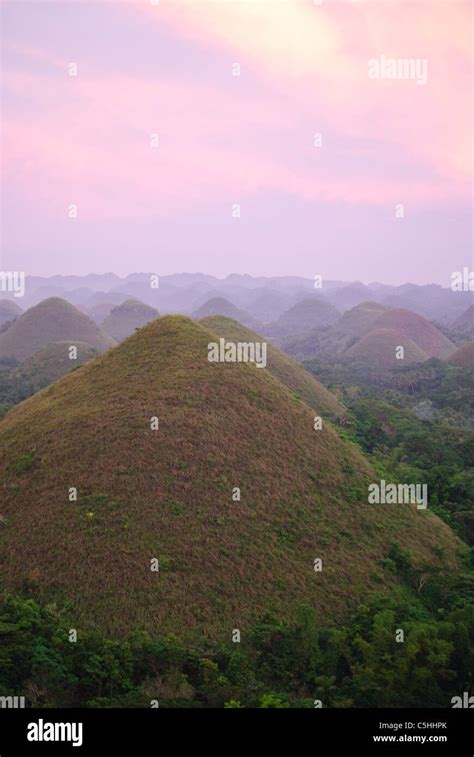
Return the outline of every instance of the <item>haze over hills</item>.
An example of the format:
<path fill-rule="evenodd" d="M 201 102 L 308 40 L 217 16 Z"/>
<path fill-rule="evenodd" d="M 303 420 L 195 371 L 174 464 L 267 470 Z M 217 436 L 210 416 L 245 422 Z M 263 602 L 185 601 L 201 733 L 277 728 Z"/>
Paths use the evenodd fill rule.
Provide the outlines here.
<path fill-rule="evenodd" d="M 150 321 L 159 316 L 158 310 L 140 301 L 130 299 L 112 308 L 110 313 L 101 324 L 101 328 L 105 334 L 107 334 L 118 342 L 122 341 L 135 332 L 135 329 L 140 328 Z"/>
<path fill-rule="evenodd" d="M 452 324 L 452 329 L 457 332 L 464 337 L 471 340 L 474 336 L 474 305 L 471 305 L 468 309 L 461 314 Z"/>
<path fill-rule="evenodd" d="M 209 316 L 220 315 L 232 319 L 253 330 L 258 329 L 261 325 L 250 314 L 241 310 L 224 298 L 216 297 L 207 301 L 192 314 L 193 319 L 198 320 Z"/>
<path fill-rule="evenodd" d="M 422 562 L 438 563 L 441 549 L 445 564 L 454 563 L 458 543 L 450 528 L 429 511 L 418 511 L 415 506 L 368 505 L 367 485 L 378 478 L 360 452 L 325 424 L 320 432 L 313 428 L 314 410 L 298 399 L 268 371 L 246 363 L 209 363 L 207 345 L 218 337 L 202 325 L 180 316 L 157 318 L 125 341 L 9 411 L 0 424 L 0 467 L 3 483 L 1 513 L 6 526 L 0 529 L 0 572 L 4 589 L 18 589 L 27 580 L 40 598 L 68 605 L 77 628 L 98 628 L 107 635 L 144 628 L 154 634 L 196 638 L 227 638 L 233 628 L 245 629 L 270 608 L 289 620 L 300 603 L 307 602 L 326 618 L 335 620 L 366 596 L 372 585 L 387 591 L 398 581 L 396 574 L 381 579 L 380 559 L 386 557 L 394 536 Z M 313 564 L 316 557 L 323 559 L 323 572 L 316 573 Z M 151 560 L 159 559 L 160 573 L 151 571 Z M 71 486 L 78 490 L 77 501 L 70 501 Z M 237 486 L 241 500 L 233 499 Z"/>
<path fill-rule="evenodd" d="M 321 329 L 316 329 L 307 335 L 290 338 L 281 343 L 282 348 L 290 354 L 298 358 L 313 357 L 321 353 L 330 354 L 337 354 L 343 352 L 374 327 L 378 319 L 386 310 L 384 306 L 371 301 L 367 301 L 359 304 L 344 313 L 340 319 L 330 328 L 321 333 Z"/>
<path fill-rule="evenodd" d="M 10 323 L 16 319 L 23 312 L 20 306 L 16 302 L 6 299 L 2 299 L 0 302 L 0 328 L 6 324 L 6 323 Z"/>
<path fill-rule="evenodd" d="M 473 301 L 474 294 L 473 290 L 467 291 L 454 291 L 449 288 L 449 281 L 445 287 L 432 284 L 422 286 L 410 284 L 406 284 L 398 287 L 385 288 L 380 298 L 375 298 L 389 308 L 406 309 L 413 311 L 429 319 L 435 319 L 441 323 L 446 325 L 463 312 Z"/>
<path fill-rule="evenodd" d="M 88 310 L 87 313 L 92 320 L 100 327 L 101 323 L 109 316 L 112 310 L 116 306 L 112 303 L 102 303 L 91 306 Z"/>
<path fill-rule="evenodd" d="M 210 298 L 223 297 L 242 310 L 246 311 L 259 322 L 266 324 L 273 322 L 283 313 L 298 302 L 314 295 L 315 289 L 313 279 L 296 276 L 282 276 L 256 277 L 232 274 L 224 278 L 201 274 L 176 274 L 159 277 L 159 288 L 151 288 L 150 281 L 157 272 L 131 274 L 122 278 L 110 273 L 81 276 L 26 277 L 25 294 L 20 306 L 27 308 L 50 296 L 60 296 L 74 304 L 88 307 L 107 302 L 118 304 L 129 298 L 138 299 L 154 307 L 161 313 L 191 313 Z M 450 324 L 473 303 L 473 291 L 452 291 L 449 279 L 445 286 L 405 284 L 399 287 L 375 282 L 367 284 L 323 279 L 321 293 L 342 312 L 364 301 L 375 301 L 388 307 L 409 309 L 444 325 Z M 2 297 L 14 300 L 14 293 L 4 292 Z"/>
<path fill-rule="evenodd" d="M 341 312 L 352 308 L 363 302 L 371 299 L 373 294 L 371 288 L 360 282 L 353 282 L 342 286 L 326 293 L 327 298 Z"/>
<path fill-rule="evenodd" d="M 267 348 L 267 368 L 269 372 L 299 398 L 321 415 L 330 419 L 338 419 L 346 416 L 346 410 L 328 390 L 301 366 L 286 355 L 269 342 Z M 257 334 L 236 321 L 222 316 L 211 316 L 203 319 L 199 322 L 214 333 L 228 341 L 239 342 L 253 342 L 264 341 L 264 337 Z"/>
<path fill-rule="evenodd" d="M 317 330 L 305 336 L 286 340 L 281 343 L 282 348 L 290 354 L 300 359 L 317 357 L 321 355 L 332 356 L 344 354 L 362 357 L 375 358 L 377 347 L 382 347 L 383 353 L 378 361 L 379 367 L 388 367 L 392 361 L 390 357 L 393 342 L 407 347 L 406 354 L 411 356 L 410 363 L 416 358 L 423 361 L 429 357 L 447 358 L 455 349 L 455 345 L 434 325 L 416 313 L 404 310 L 389 310 L 379 303 L 371 302 L 363 302 L 345 313 L 337 323 L 325 331 Z M 369 337 L 372 331 L 379 332 Z M 393 338 L 398 333 L 398 341 Z M 412 349 L 414 344 L 419 350 Z"/>
<path fill-rule="evenodd" d="M 84 342 L 98 351 L 106 350 L 115 344 L 114 340 L 102 333 L 91 319 L 65 300 L 58 298 L 50 298 L 31 308 L 18 318 L 6 332 L 0 335 L 0 359 L 14 359 L 21 362 L 32 356 L 41 348 L 49 343 L 67 340 Z"/>
<path fill-rule="evenodd" d="M 302 300 L 298 302 L 288 310 L 283 313 L 276 321 L 268 326 L 265 331 L 269 336 L 281 339 L 287 337 L 296 336 L 301 337 L 305 334 L 312 331 L 326 328 L 332 325 L 338 321 L 340 317 L 339 311 L 329 302 L 324 298 L 320 296 L 313 296 L 315 297 Z"/>

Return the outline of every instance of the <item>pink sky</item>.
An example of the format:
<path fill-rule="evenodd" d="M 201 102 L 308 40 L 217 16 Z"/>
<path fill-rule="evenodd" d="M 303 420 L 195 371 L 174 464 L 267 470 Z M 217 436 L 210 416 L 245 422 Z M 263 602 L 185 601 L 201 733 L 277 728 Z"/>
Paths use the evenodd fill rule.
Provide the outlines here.
<path fill-rule="evenodd" d="M 451 272 L 472 265 L 472 3 L 442 0 L 403 1 L 323 0 L 321 6 L 309 0 L 171 0 L 123 2 L 40 2 L 2 3 L 2 268 L 40 274 L 151 270 L 164 274 L 179 271 L 202 271 L 218 275 L 236 272 L 263 275 L 291 274 L 395 283 L 436 281 L 448 285 Z M 369 79 L 368 60 L 382 57 L 426 60 L 428 79 L 423 86 L 412 80 Z M 78 218 L 68 219 L 68 207 L 77 204 Z M 69 63 L 77 63 L 77 77 L 68 76 Z M 403 204 L 404 218 L 395 218 L 395 205 Z M 159 135 L 159 148 L 150 147 L 151 134 Z M 322 147 L 314 147 L 314 133 L 322 134 Z M 232 218 L 232 205 L 240 204 L 240 218 Z M 240 76 L 232 76 L 235 63 L 240 64 Z"/>

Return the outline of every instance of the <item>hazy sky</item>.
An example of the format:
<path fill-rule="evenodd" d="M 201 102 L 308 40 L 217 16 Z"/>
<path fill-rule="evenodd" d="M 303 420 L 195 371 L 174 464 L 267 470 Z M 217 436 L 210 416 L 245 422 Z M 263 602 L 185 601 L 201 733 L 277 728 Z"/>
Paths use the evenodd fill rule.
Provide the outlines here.
<path fill-rule="evenodd" d="M 393 283 L 449 283 L 451 272 L 472 265 L 472 5 L 458 0 L 344 0 L 213 0 L 137 0 L 133 2 L 5 1 L 2 6 L 2 269 L 45 275 L 113 271 L 121 275 L 141 269 L 159 272 L 200 271 L 221 276 L 233 272 L 266 275 L 290 274 Z M 369 59 L 413 59 L 427 74 L 426 84 L 406 78 L 369 78 Z M 77 206 L 77 218 L 69 218 L 71 204 Z M 234 205 L 240 205 L 240 218 L 232 216 Z"/>

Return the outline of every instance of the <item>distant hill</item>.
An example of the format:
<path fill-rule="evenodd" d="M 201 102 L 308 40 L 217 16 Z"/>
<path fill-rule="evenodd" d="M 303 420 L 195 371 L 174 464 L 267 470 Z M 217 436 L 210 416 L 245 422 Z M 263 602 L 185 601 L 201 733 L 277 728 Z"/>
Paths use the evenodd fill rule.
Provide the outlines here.
<path fill-rule="evenodd" d="M 110 314 L 113 308 L 115 307 L 113 303 L 101 303 L 88 308 L 87 313 L 92 320 L 100 327 L 102 323 Z"/>
<path fill-rule="evenodd" d="M 89 310 L 96 305 L 101 305 L 105 303 L 112 305 L 120 305 L 128 299 L 131 299 L 131 295 L 124 292 L 117 292 L 113 291 L 111 292 L 96 292 L 89 297 L 85 304 Z"/>
<path fill-rule="evenodd" d="M 137 300 L 128 299 L 123 303 L 113 308 L 101 325 L 102 330 L 118 342 L 122 341 L 135 332 L 135 329 L 143 327 L 145 324 L 159 316 L 158 311 L 151 306 Z"/>
<path fill-rule="evenodd" d="M 41 348 L 52 342 L 68 340 L 73 344 L 77 341 L 84 342 L 100 352 L 107 349 L 115 344 L 114 340 L 100 331 L 93 321 L 74 306 L 60 298 L 50 298 L 29 309 L 17 319 L 7 332 L 0 335 L 0 359 L 13 358 L 21 362 L 32 356 Z"/>
<path fill-rule="evenodd" d="M 10 323 L 20 316 L 23 311 L 21 307 L 14 302 L 3 298 L 0 302 L 0 329 L 5 323 Z"/>
<path fill-rule="evenodd" d="M 452 324 L 452 330 L 469 339 L 472 339 L 474 336 L 474 305 L 471 305 L 468 309 L 461 314 Z"/>
<path fill-rule="evenodd" d="M 281 346 L 284 351 L 298 359 L 315 358 L 321 355 L 335 355 L 343 352 L 374 327 L 379 317 L 386 312 L 386 308 L 375 302 L 367 301 L 357 305 L 344 313 L 340 319 L 322 334 L 317 329 L 303 336 L 289 338 L 281 342 Z"/>
<path fill-rule="evenodd" d="M 373 294 L 369 287 L 360 282 L 354 282 L 326 292 L 325 295 L 330 302 L 341 312 L 352 308 L 363 302 L 371 299 Z"/>
<path fill-rule="evenodd" d="M 460 347 L 453 353 L 449 356 L 448 361 L 451 364 L 462 367 L 474 367 L 474 342 L 472 341 Z"/>
<path fill-rule="evenodd" d="M 378 320 L 387 310 L 383 305 L 373 301 L 366 301 L 359 304 L 350 310 L 344 313 L 334 330 L 334 333 L 339 333 L 346 339 L 352 340 L 357 339 L 368 333 L 374 327 Z"/>
<path fill-rule="evenodd" d="M 22 363 L 16 372 L 20 379 L 29 383 L 35 392 L 42 389 L 99 354 L 97 351 L 84 342 L 61 341 L 48 344 Z M 70 349 L 72 345 L 77 348 L 77 359 L 70 359 Z"/>
<path fill-rule="evenodd" d="M 262 324 L 269 324 L 274 322 L 286 311 L 298 302 L 311 296 L 312 292 L 298 289 L 292 289 L 288 291 L 283 289 L 267 286 L 246 290 L 242 290 L 241 295 L 242 304 L 239 305 L 248 312 Z"/>
<path fill-rule="evenodd" d="M 394 330 L 403 335 L 412 341 L 430 357 L 437 357 L 441 359 L 447 358 L 455 349 L 455 345 L 438 329 L 423 317 L 416 313 L 402 309 L 394 309 L 386 312 L 378 318 L 375 325 L 377 329 L 387 329 Z"/>
<path fill-rule="evenodd" d="M 346 415 L 346 410 L 328 390 L 300 365 L 290 358 L 269 342 L 267 342 L 268 371 L 283 384 L 317 412 L 331 419 L 336 419 Z M 240 342 L 246 342 L 265 341 L 265 338 L 248 329 L 234 320 L 220 316 L 211 316 L 201 320 L 200 323 L 211 331 L 229 341 Z"/>
<path fill-rule="evenodd" d="M 365 335 L 344 353 L 346 355 L 364 358 L 378 369 L 384 371 L 416 362 L 423 362 L 428 359 L 428 355 L 411 340 L 404 335 L 394 330 L 386 328 L 376 328 Z M 404 349 L 404 359 L 397 359 L 396 351 L 401 345 Z"/>
<path fill-rule="evenodd" d="M 214 297 L 207 301 L 192 314 L 193 319 L 199 320 L 208 316 L 221 315 L 235 320 L 252 329 L 257 329 L 261 326 L 250 314 L 238 308 L 232 303 L 226 299 L 221 297 Z"/>
<path fill-rule="evenodd" d="M 285 622 L 293 619 L 297 607 L 307 603 L 321 616 L 336 623 L 367 597 L 371 589 L 389 592 L 401 584 L 397 575 L 380 567 L 395 538 L 414 556 L 415 565 L 454 566 L 459 543 L 450 528 L 428 510 L 420 511 L 413 505 L 372 505 L 367 502 L 368 486 L 379 478 L 355 446 L 344 441 L 327 423 L 320 432 L 313 428 L 314 412 L 265 369 L 242 363 L 209 363 L 208 344 L 219 337 L 199 324 L 181 316 L 166 316 L 152 321 L 116 348 L 101 355 L 10 410 L 0 422 L 0 473 L 2 481 L 0 544 L 0 589 L 13 591 L 28 585 L 38 599 L 64 607 L 78 629 L 97 629 L 110 636 L 142 630 L 157 636 L 173 635 L 184 640 L 229 639 L 235 627 L 244 632 L 270 609 Z M 315 571 L 315 559 L 322 560 L 322 571 Z"/>
<path fill-rule="evenodd" d="M 322 297 L 315 296 L 315 297 L 302 300 L 286 311 L 273 323 L 266 328 L 266 332 L 271 336 L 275 336 L 279 338 L 283 338 L 291 336 L 296 336 L 300 337 L 306 333 L 333 325 L 340 317 L 339 311 L 329 302 Z"/>
<path fill-rule="evenodd" d="M 398 287 L 385 287 L 383 292 L 379 292 L 381 302 L 389 308 L 404 309 L 415 312 L 430 320 L 435 320 L 446 326 L 450 323 L 467 308 L 472 301 L 472 292 L 456 292 L 447 287 L 432 284 L 423 286 L 410 284 L 405 284 Z"/>

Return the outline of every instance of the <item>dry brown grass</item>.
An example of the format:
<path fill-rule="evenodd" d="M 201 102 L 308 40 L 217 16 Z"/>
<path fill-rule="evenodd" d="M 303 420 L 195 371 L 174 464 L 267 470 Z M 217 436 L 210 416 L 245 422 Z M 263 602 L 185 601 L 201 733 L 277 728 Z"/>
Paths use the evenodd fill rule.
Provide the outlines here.
<path fill-rule="evenodd" d="M 360 453 L 337 436 L 328 423 L 322 431 L 313 430 L 313 411 L 267 371 L 248 364 L 214 364 L 207 361 L 207 344 L 216 337 L 200 325 L 178 315 L 155 320 L 117 348 L 103 354 L 10 411 L 0 423 L 1 513 L 9 523 L 0 529 L 0 571 L 2 587 L 17 589 L 28 580 L 42 596 L 71 604 L 76 627 L 98 627 L 110 635 L 141 627 L 156 635 L 172 633 L 180 637 L 203 636 L 228 639 L 232 628 L 245 629 L 269 607 L 288 619 L 303 600 L 316 607 L 322 619 L 341 618 L 384 575 L 378 563 L 395 539 L 412 551 L 416 560 L 437 562 L 436 552 L 444 547 L 446 563 L 454 561 L 458 544 L 449 528 L 428 511 L 417 511 L 414 506 L 367 505 L 367 483 L 377 479 Z M 163 568 L 159 575 L 150 571 L 150 558 L 159 557 Z M 314 557 L 323 558 L 323 573 L 313 572 Z M 78 488 L 79 502 L 68 502 L 68 489 Z M 150 430 L 150 417 L 159 415 L 160 431 Z M 231 501 L 234 486 L 241 487 L 242 502 Z"/>

